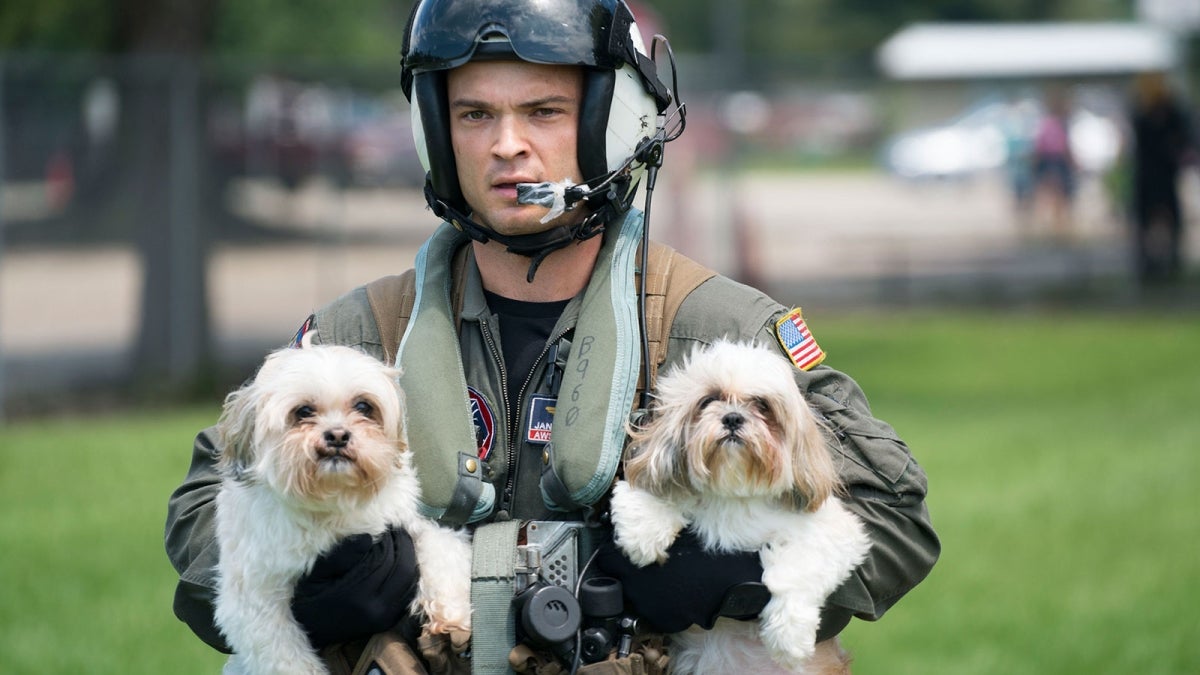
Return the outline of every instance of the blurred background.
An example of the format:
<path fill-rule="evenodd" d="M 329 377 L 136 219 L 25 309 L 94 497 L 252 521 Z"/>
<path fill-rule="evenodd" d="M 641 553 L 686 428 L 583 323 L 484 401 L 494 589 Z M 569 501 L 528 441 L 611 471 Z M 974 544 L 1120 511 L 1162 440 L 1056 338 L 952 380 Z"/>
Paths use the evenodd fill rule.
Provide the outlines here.
<path fill-rule="evenodd" d="M 1200 367 L 1200 181 L 1193 135 L 1200 92 L 1200 0 L 636 0 L 641 29 L 670 36 L 689 125 L 668 150 L 654 199 L 651 234 L 709 266 L 768 291 L 782 303 L 801 306 L 834 365 L 860 381 L 877 415 L 895 426 L 929 475 L 929 507 L 945 550 L 933 575 L 877 624 L 854 621 L 844 634 L 860 674 L 996 673 L 1200 673 L 1200 537 L 1197 529 L 1200 428 L 1195 415 Z M 194 432 L 216 420 L 223 395 L 251 374 L 266 352 L 287 342 L 311 311 L 361 283 L 405 270 L 436 223 L 423 202 L 406 101 L 399 91 L 399 50 L 410 1 L 389 0 L 0 0 L 0 488 L 0 673 L 213 673 L 223 660 L 170 614 L 177 577 L 161 548 L 166 500 L 185 474 Z"/>
<path fill-rule="evenodd" d="M 635 5 L 644 34 L 668 34 L 678 63 L 677 91 L 688 105 L 688 131 L 668 151 L 651 223 L 655 236 L 726 274 L 765 288 L 784 303 L 839 309 L 918 306 L 1195 305 L 1200 181 L 1186 134 L 1167 141 L 1181 167 L 1157 182 L 1178 185 L 1182 237 L 1172 239 L 1169 218 L 1155 216 L 1138 245 L 1136 110 L 1139 92 L 1174 92 L 1182 121 L 1193 123 L 1200 4 L 1194 0 L 639 0 Z M 406 269 L 435 222 L 419 194 L 423 176 L 413 151 L 407 103 L 399 90 L 399 48 L 410 3 L 401 1 L 159 0 L 43 0 L 0 4 L 0 412 L 10 418 L 46 410 L 211 396 L 243 379 L 267 350 L 286 341 L 311 311 L 359 283 Z"/>

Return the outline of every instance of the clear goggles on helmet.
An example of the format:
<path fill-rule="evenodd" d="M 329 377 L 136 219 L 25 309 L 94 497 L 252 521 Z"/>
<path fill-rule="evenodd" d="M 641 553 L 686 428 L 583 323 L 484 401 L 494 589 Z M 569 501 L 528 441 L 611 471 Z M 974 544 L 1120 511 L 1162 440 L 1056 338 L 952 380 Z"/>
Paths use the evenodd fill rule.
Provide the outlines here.
<path fill-rule="evenodd" d="M 517 58 L 530 62 L 618 69 L 632 57 L 629 34 L 633 18 L 625 4 L 617 0 L 469 0 L 427 1 L 419 6 L 413 20 L 407 53 L 404 58 L 405 69 L 413 73 L 451 69 L 471 60 L 483 38 L 496 33 L 505 36 Z"/>

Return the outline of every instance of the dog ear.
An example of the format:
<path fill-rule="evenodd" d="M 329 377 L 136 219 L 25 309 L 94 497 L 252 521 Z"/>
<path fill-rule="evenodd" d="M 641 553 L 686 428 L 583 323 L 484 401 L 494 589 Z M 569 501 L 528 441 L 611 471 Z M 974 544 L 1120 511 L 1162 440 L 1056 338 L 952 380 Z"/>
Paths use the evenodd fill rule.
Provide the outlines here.
<path fill-rule="evenodd" d="M 223 473 L 239 478 L 254 461 L 254 441 L 259 397 L 253 393 L 255 385 L 252 383 L 231 393 L 226 397 L 222 413 L 217 424 L 217 429 L 220 446 L 220 455 L 218 459 L 218 469 Z"/>
<path fill-rule="evenodd" d="M 399 450 L 402 452 L 408 449 L 407 438 L 407 408 L 406 393 L 400 383 L 400 378 L 403 373 L 402 369 L 397 365 L 380 364 L 380 376 L 387 380 L 392 390 L 380 394 L 386 399 L 380 402 L 388 404 L 383 407 L 393 412 L 384 416 L 385 431 L 396 440 Z M 394 406 L 385 398 L 390 394 L 394 394 Z"/>
<path fill-rule="evenodd" d="M 830 450 L 824 425 L 801 396 L 790 441 L 793 449 L 792 464 L 794 484 L 798 493 L 795 497 L 804 504 L 796 504 L 809 512 L 815 511 L 838 489 L 839 481 Z"/>
<path fill-rule="evenodd" d="M 632 485 L 661 496 L 669 490 L 672 485 L 687 486 L 686 465 L 683 460 L 684 450 L 683 425 L 675 423 L 667 410 L 654 406 L 643 416 L 626 426 L 630 439 L 626 449 L 625 479 Z"/>

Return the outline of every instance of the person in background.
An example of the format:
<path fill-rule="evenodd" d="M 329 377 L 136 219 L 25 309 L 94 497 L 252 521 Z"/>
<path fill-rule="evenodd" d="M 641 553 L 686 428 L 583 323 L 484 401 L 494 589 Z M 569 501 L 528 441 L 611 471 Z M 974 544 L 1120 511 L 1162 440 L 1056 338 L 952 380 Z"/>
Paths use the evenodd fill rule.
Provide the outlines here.
<path fill-rule="evenodd" d="M 1015 98 L 1008 102 L 1002 124 L 1006 151 L 1005 170 L 1012 195 L 1014 214 L 1018 224 L 1023 227 L 1030 225 L 1032 217 L 1034 189 L 1033 144 L 1038 121 L 1036 108 L 1032 101 L 1024 98 Z"/>
<path fill-rule="evenodd" d="M 1178 280 L 1183 272 L 1182 244 L 1184 231 L 1184 221 L 1179 192 L 1180 170 L 1187 162 L 1195 160 L 1195 145 L 1186 109 L 1171 89 L 1164 73 L 1140 74 L 1135 81 L 1135 95 L 1131 118 L 1133 140 L 1132 163 L 1132 189 L 1136 266 L 1139 282 L 1150 283 Z"/>
<path fill-rule="evenodd" d="M 1071 147 L 1070 134 L 1070 105 L 1068 97 L 1060 88 L 1050 90 L 1045 103 L 1046 109 L 1038 123 L 1033 146 L 1034 180 L 1037 201 L 1045 212 L 1055 236 L 1064 239 L 1070 237 L 1073 224 L 1072 210 L 1076 184 L 1076 165 Z"/>

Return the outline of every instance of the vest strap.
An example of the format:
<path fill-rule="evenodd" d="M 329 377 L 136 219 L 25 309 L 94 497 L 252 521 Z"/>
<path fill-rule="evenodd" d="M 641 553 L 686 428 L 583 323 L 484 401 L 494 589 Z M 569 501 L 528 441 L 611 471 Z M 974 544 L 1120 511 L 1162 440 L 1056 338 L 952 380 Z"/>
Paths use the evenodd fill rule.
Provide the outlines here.
<path fill-rule="evenodd" d="M 472 675 L 507 675 L 511 673 L 508 656 L 516 642 L 516 620 L 514 607 L 516 555 L 517 540 L 521 521 L 511 520 L 481 525 L 475 529 L 473 538 L 471 602 L 473 610 L 472 623 L 479 628 L 472 632 Z"/>
<path fill-rule="evenodd" d="M 477 443 L 462 359 L 457 340 L 458 314 L 452 301 L 452 258 L 466 249 L 467 237 L 444 222 L 418 252 L 415 267 L 415 296 L 409 321 L 399 347 L 397 360 L 403 371 L 399 379 L 406 391 L 421 393 L 408 396 L 408 435 L 412 446 L 422 449 L 412 456 L 422 483 L 422 512 L 446 524 L 461 525 L 483 519 L 491 513 L 495 499 L 495 487 L 482 480 L 482 468 L 477 456 Z"/>
<path fill-rule="evenodd" d="M 670 330 L 680 306 L 693 290 L 716 275 L 714 271 L 680 254 L 668 246 L 651 241 L 647 262 L 645 318 L 652 361 L 648 365 L 651 387 L 656 380 L 658 370 L 666 360 L 669 344 Z M 639 394 L 644 384 L 639 378 Z"/>
<path fill-rule="evenodd" d="M 643 223 L 641 211 L 630 210 L 622 222 L 608 230 L 580 306 L 580 313 L 571 342 L 571 350 L 558 394 L 551 435 L 555 449 L 547 469 L 566 489 L 570 500 L 555 499 L 559 486 L 547 482 L 545 470 L 541 484 L 543 500 L 549 509 L 571 511 L 598 501 L 611 486 L 624 450 L 626 420 L 634 400 L 641 359 L 639 344 L 640 323 L 634 276 Z"/>
<path fill-rule="evenodd" d="M 547 502 L 559 505 L 561 507 L 570 507 L 585 506 L 581 504 L 576 504 L 570 491 L 554 469 L 556 462 L 554 445 L 552 441 L 544 447 L 545 459 L 540 480 L 541 489 Z"/>
<path fill-rule="evenodd" d="M 400 275 L 393 275 L 380 278 L 368 283 L 366 288 L 368 300 L 379 331 L 381 344 L 384 349 L 384 362 L 390 364 L 394 364 L 400 339 L 411 315 L 416 296 L 415 287 L 415 271 L 411 269 Z"/>

